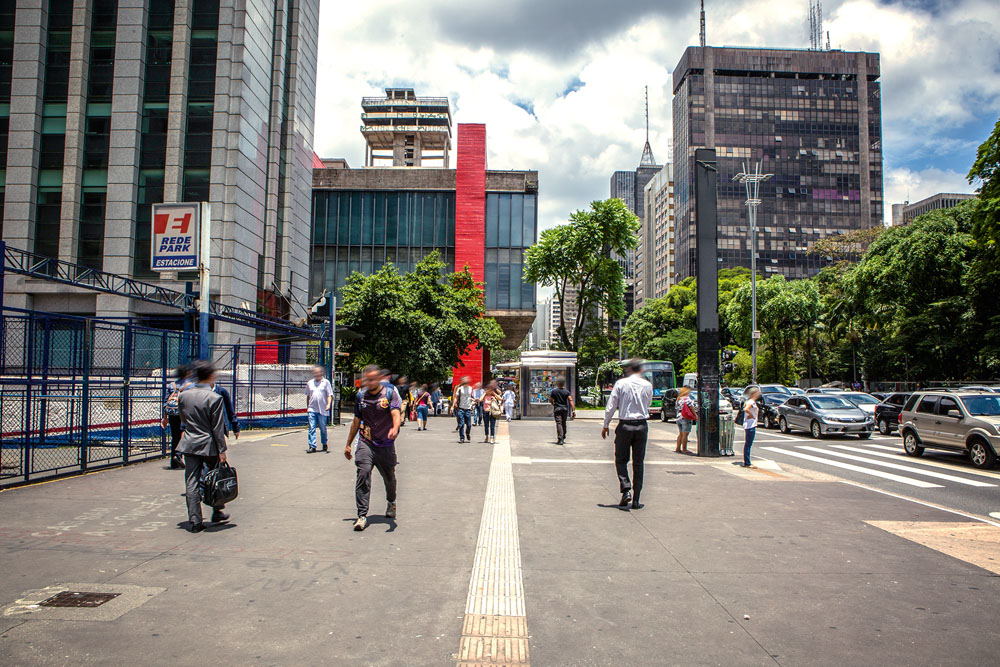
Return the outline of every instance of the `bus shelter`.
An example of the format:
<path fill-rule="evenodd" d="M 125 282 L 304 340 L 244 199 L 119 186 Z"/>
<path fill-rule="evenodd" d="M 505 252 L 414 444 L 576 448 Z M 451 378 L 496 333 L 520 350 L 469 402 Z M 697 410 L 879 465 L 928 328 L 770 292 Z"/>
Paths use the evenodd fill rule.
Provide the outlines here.
<path fill-rule="evenodd" d="M 523 417 L 534 418 L 552 417 L 552 407 L 549 401 L 549 394 L 556 385 L 556 381 L 561 378 L 565 380 L 567 389 L 576 397 L 576 381 L 575 372 L 578 355 L 574 352 L 551 350 L 523 351 L 520 361 L 498 364 L 499 373 L 516 377 L 519 412 Z"/>

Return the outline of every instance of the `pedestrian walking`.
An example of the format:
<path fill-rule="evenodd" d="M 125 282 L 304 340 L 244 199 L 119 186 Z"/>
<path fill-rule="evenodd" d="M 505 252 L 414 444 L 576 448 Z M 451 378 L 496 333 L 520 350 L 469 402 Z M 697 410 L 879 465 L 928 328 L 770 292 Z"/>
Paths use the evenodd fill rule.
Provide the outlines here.
<path fill-rule="evenodd" d="M 484 443 L 490 444 L 494 444 L 495 440 L 497 419 L 503 414 L 502 399 L 502 394 L 499 389 L 497 382 L 493 380 L 489 382 L 485 391 L 482 403 L 483 407 L 483 423 L 485 434 Z"/>
<path fill-rule="evenodd" d="M 442 394 L 439 385 L 433 384 L 431 392 L 431 403 L 433 406 L 433 411 L 434 415 L 440 415 L 443 409 L 442 404 Z"/>
<path fill-rule="evenodd" d="M 203 521 L 201 480 L 208 471 L 227 461 L 227 447 L 225 433 L 225 411 L 223 397 L 211 389 L 215 381 L 215 369 L 209 361 L 199 361 L 194 366 L 195 383 L 180 393 L 178 399 L 180 417 L 186 427 L 177 449 L 184 457 L 186 500 L 189 523 L 187 531 L 197 533 L 205 529 Z M 218 507 L 213 509 L 210 523 L 224 523 L 230 517 L 223 512 L 224 507 Z"/>
<path fill-rule="evenodd" d="M 232 432 L 235 439 L 239 439 L 240 427 L 232 398 L 228 390 L 221 384 L 217 382 L 213 384 L 212 389 L 223 398 L 225 418 L 224 422 L 225 430 L 225 434 L 228 438 L 229 433 Z"/>
<path fill-rule="evenodd" d="M 409 416 L 410 400 L 407 377 L 405 376 L 398 376 L 396 383 L 396 388 L 400 398 L 401 404 L 401 426 L 405 426 Z"/>
<path fill-rule="evenodd" d="M 316 453 L 316 432 L 319 431 L 323 452 L 328 451 L 327 419 L 330 415 L 333 399 L 333 387 L 326 377 L 322 366 L 317 365 L 313 367 L 313 378 L 308 381 L 306 390 L 308 427 L 307 453 Z"/>
<path fill-rule="evenodd" d="M 428 390 L 427 385 L 422 385 L 417 394 L 415 401 L 417 422 L 418 424 L 418 431 L 426 431 L 428 418 L 431 405 L 431 394 Z"/>
<path fill-rule="evenodd" d="M 485 394 L 485 390 L 481 382 L 476 382 L 473 387 L 473 392 L 472 394 L 474 403 L 473 410 L 473 427 L 478 426 L 482 423 L 483 417 L 483 408 L 482 401 Z"/>
<path fill-rule="evenodd" d="M 471 381 L 470 376 L 462 376 L 461 383 L 453 392 L 452 406 L 455 411 L 458 424 L 459 440 L 460 443 L 471 442 L 471 432 L 473 403 Z"/>
<path fill-rule="evenodd" d="M 513 389 L 514 385 L 509 383 L 506 387 L 506 389 L 503 394 L 503 403 L 506 420 L 508 422 L 512 421 L 514 412 L 514 408 L 516 401 L 516 395 Z"/>
<path fill-rule="evenodd" d="M 180 469 L 184 467 L 183 460 L 176 450 L 181 439 L 183 430 L 178 405 L 179 394 L 187 387 L 191 385 L 191 369 L 189 365 L 183 364 L 175 368 L 175 378 L 167 387 L 167 399 L 164 405 L 164 413 L 162 425 L 165 429 L 169 426 L 171 439 L 170 458 L 170 469 Z"/>
<path fill-rule="evenodd" d="M 397 389 L 383 385 L 380 381 L 379 370 L 376 366 L 368 366 L 363 370 L 364 384 L 355 398 L 355 412 L 344 452 L 346 460 L 352 460 L 352 442 L 358 437 L 354 458 L 357 469 L 355 493 L 358 517 L 354 524 L 354 531 L 362 531 L 366 529 L 371 487 L 371 477 L 373 466 L 380 474 L 385 485 L 387 504 L 385 518 L 395 519 L 397 486 L 395 472 L 397 461 L 395 442 L 400 429 L 402 404 Z"/>
<path fill-rule="evenodd" d="M 620 507 L 625 507 L 631 502 L 632 509 L 642 508 L 639 499 L 643 484 L 644 460 L 648 434 L 648 419 L 653 393 L 652 384 L 642 376 L 643 365 L 640 360 L 632 359 L 625 366 L 626 375 L 615 383 L 606 407 L 601 439 L 607 439 L 611 419 L 618 410 L 618 424 L 615 430 L 615 464 L 621 492 Z M 632 480 L 628 479 L 628 463 L 631 456 L 632 463 Z"/>
<path fill-rule="evenodd" d="M 697 404 L 691 395 L 691 388 L 686 386 L 680 389 L 676 400 L 675 411 L 677 416 L 676 421 L 678 428 L 678 434 L 675 448 L 675 452 L 682 453 L 689 453 L 688 446 L 689 437 L 693 426 L 697 420 Z"/>
<path fill-rule="evenodd" d="M 567 419 L 571 413 L 575 418 L 575 406 L 572 395 L 565 387 L 565 379 L 559 378 L 555 381 L 556 387 L 551 390 L 549 399 L 550 403 L 553 407 L 553 414 L 556 426 L 557 441 L 557 445 L 564 445 L 567 434 Z"/>
<path fill-rule="evenodd" d="M 743 467 L 756 468 L 751 463 L 751 449 L 755 437 L 758 417 L 759 413 L 759 403 L 761 396 L 761 392 L 759 387 L 753 386 L 748 391 L 748 399 L 744 405 L 743 409 L 744 415 L 743 425 L 745 434 L 745 439 L 743 447 Z"/>

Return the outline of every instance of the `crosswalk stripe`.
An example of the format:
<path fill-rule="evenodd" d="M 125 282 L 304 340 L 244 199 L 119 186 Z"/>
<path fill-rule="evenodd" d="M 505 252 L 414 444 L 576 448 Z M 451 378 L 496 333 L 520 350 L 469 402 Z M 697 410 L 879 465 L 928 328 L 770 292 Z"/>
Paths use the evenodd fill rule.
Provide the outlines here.
<path fill-rule="evenodd" d="M 770 451 L 819 463 L 878 477 L 921 488 L 941 488 L 942 485 L 926 482 L 922 480 L 910 478 L 895 474 L 838 461 L 819 457 L 795 451 L 788 450 L 776 447 L 762 447 L 761 449 Z"/>
<path fill-rule="evenodd" d="M 813 447 L 799 447 L 807 450 L 820 452 L 848 459 L 921 475 L 945 480 L 976 487 L 995 487 L 995 484 L 988 483 L 924 469 L 910 465 L 904 465 L 858 456 L 825 450 Z M 835 449 L 856 452 L 877 456 L 881 454 L 843 445 L 833 445 Z"/>
<path fill-rule="evenodd" d="M 941 468 L 951 470 L 957 470 L 955 465 L 941 461 L 929 460 L 925 457 L 920 459 L 907 457 L 906 460 L 913 463 Z M 899 458 L 905 456 L 904 450 L 900 447 L 892 447 L 880 445 L 866 444 L 865 447 L 875 448 L 893 453 L 895 456 L 887 455 L 879 453 L 866 451 L 866 453 L 874 455 L 885 456 L 889 458 Z M 1000 473 L 992 472 L 970 468 L 960 468 L 961 473 L 996 479 L 1000 479 Z M 947 450 L 940 450 L 943 452 L 947 451 L 960 457 L 960 453 Z"/>

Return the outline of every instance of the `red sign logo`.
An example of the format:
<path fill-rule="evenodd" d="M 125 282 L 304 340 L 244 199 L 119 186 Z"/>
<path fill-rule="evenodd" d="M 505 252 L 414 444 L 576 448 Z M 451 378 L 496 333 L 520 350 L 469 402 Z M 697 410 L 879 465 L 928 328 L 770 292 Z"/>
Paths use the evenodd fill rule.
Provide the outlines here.
<path fill-rule="evenodd" d="M 171 226 L 170 223 L 170 214 L 166 213 L 159 213 L 154 216 L 154 230 L 155 234 L 160 235 L 167 233 L 168 224 L 172 230 L 176 230 L 181 234 L 186 234 L 192 217 L 190 213 L 175 217 Z"/>

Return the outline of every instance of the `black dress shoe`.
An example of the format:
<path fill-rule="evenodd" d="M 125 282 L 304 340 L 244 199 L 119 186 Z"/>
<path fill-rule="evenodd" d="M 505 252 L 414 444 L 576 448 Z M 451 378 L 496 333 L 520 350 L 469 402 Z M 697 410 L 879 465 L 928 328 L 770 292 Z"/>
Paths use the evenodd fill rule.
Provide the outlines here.
<path fill-rule="evenodd" d="M 224 522 L 229 520 L 229 515 L 225 513 L 218 509 L 217 509 L 212 512 L 211 523 L 219 523 Z"/>
<path fill-rule="evenodd" d="M 623 507 L 627 506 L 630 502 L 632 496 L 630 491 L 624 491 L 622 495 L 621 499 L 619 503 L 619 506 Z"/>
<path fill-rule="evenodd" d="M 631 504 L 631 509 L 639 509 L 643 507 L 643 505 L 639 502 L 638 498 L 634 498 Z"/>
<path fill-rule="evenodd" d="M 197 533 L 201 532 L 205 530 L 204 524 L 200 522 L 196 523 L 191 522 L 187 528 L 188 532 L 193 533 Z"/>
<path fill-rule="evenodd" d="M 328 452 L 328 447 L 327 445 L 323 445 L 322 447 L 322 451 L 324 452 Z"/>

